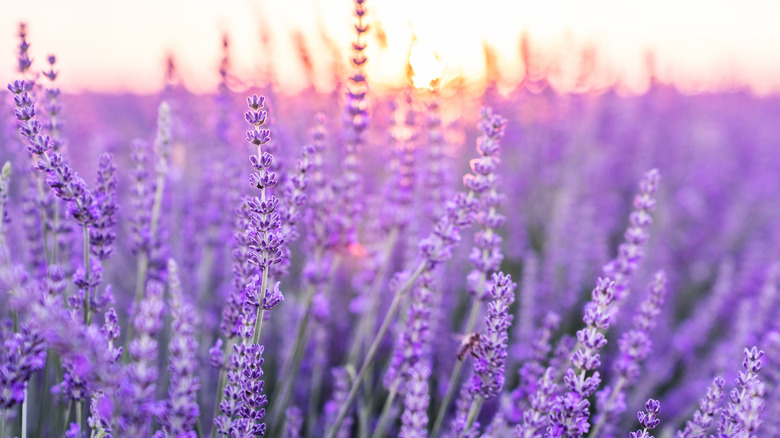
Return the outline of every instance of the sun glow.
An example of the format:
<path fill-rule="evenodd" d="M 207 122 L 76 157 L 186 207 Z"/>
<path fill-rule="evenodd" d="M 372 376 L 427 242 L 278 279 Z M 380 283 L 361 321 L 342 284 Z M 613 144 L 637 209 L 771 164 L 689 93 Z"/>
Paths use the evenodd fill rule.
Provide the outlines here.
<path fill-rule="evenodd" d="M 445 68 L 445 63 L 431 46 L 423 42 L 417 41 L 411 48 L 409 57 L 410 75 L 410 79 L 413 85 L 418 88 L 437 88 L 440 84 Z"/>

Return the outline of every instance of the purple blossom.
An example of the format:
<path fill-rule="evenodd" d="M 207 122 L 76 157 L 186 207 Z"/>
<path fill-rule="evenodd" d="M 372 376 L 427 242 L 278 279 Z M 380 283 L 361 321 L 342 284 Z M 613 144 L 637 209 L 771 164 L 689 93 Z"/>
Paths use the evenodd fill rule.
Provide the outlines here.
<path fill-rule="evenodd" d="M 6 228 L 11 221 L 7 208 L 8 204 L 8 195 L 10 187 L 11 166 L 10 162 L 5 162 L 0 171 L 0 238 L 4 239 Z M 3 239 L 3 246 L 5 245 Z"/>
<path fill-rule="evenodd" d="M 306 191 L 308 183 L 307 176 L 312 167 L 311 160 L 318 152 L 314 146 L 305 144 L 301 157 L 296 166 L 296 173 L 286 180 L 282 190 L 284 202 L 280 208 L 280 217 L 281 223 L 280 234 L 284 236 L 288 244 L 298 239 L 298 224 L 300 212 L 307 203 Z M 277 279 L 286 275 L 291 263 L 291 256 L 289 246 L 284 244 L 281 248 L 283 254 L 282 261 L 278 264 L 272 265 L 272 276 Z"/>
<path fill-rule="evenodd" d="M 505 364 L 507 356 L 508 335 L 507 331 L 512 322 L 513 316 L 509 314 L 509 308 L 514 301 L 514 292 L 516 284 L 511 281 L 511 277 L 502 273 L 494 273 L 491 282 L 491 294 L 492 300 L 488 305 L 488 313 L 486 319 L 486 332 L 476 349 L 476 359 L 474 363 L 474 372 L 470 381 L 470 390 L 474 395 L 487 399 L 494 397 L 500 392 L 504 385 L 505 377 Z"/>
<path fill-rule="evenodd" d="M 339 408 L 344 405 L 350 385 L 350 377 L 348 371 L 342 368 L 335 368 L 332 370 L 333 382 L 333 391 L 332 398 L 324 405 L 324 412 L 327 425 L 331 425 L 335 420 Z M 346 438 L 351 436 L 352 422 L 351 416 L 347 415 L 342 422 L 336 434 L 337 438 Z"/>
<path fill-rule="evenodd" d="M 713 422 L 720 410 L 720 405 L 724 397 L 723 390 L 726 381 L 722 378 L 716 377 L 708 389 L 706 395 L 699 402 L 699 409 L 694 412 L 692 419 L 686 422 L 685 430 L 677 432 L 677 438 L 701 438 L 706 436 Z"/>
<path fill-rule="evenodd" d="M 536 336 L 533 336 L 531 357 L 523 363 L 518 371 L 520 381 L 517 387 L 511 394 L 512 400 L 512 414 L 510 418 L 518 420 L 523 411 L 522 401 L 528 396 L 530 401 L 531 394 L 538 393 L 539 388 L 538 385 L 545 372 L 544 364 L 551 349 L 551 340 L 552 336 L 557 329 L 560 323 L 560 316 L 553 312 L 548 312 L 543 321 L 542 325 L 537 331 Z"/>
<path fill-rule="evenodd" d="M 530 407 L 522 413 L 522 420 L 517 426 L 515 430 L 515 436 L 522 438 L 529 438 L 541 435 L 546 431 L 549 421 L 549 413 L 553 403 L 553 397 L 557 389 L 557 385 L 554 381 L 554 369 L 548 368 L 539 379 L 536 385 L 536 391 L 529 396 Z"/>
<path fill-rule="evenodd" d="M 106 153 L 100 155 L 95 195 L 97 207 L 100 212 L 100 216 L 94 226 L 90 228 L 90 254 L 102 260 L 110 258 L 113 253 L 116 236 L 115 226 L 117 222 L 116 215 L 118 209 L 117 200 L 117 187 L 116 166 L 113 160 L 113 155 Z"/>
<path fill-rule="evenodd" d="M 364 36 L 369 27 L 364 21 L 366 10 L 363 4 L 365 0 L 355 0 L 355 13 L 358 21 L 355 25 L 356 38 L 352 45 L 353 50 L 352 63 L 355 71 L 349 78 L 344 106 L 344 124 L 346 129 L 344 146 L 345 158 L 344 156 L 342 178 L 337 189 L 339 196 L 338 200 L 342 213 L 339 217 L 341 220 L 339 226 L 342 236 L 343 243 L 349 245 L 358 243 L 358 226 L 362 217 L 363 203 L 359 195 L 361 180 L 359 169 L 358 153 L 365 141 L 365 133 L 370 124 L 370 118 L 366 96 L 368 89 L 368 85 L 365 70 L 367 59 L 364 53 L 366 46 Z"/>
<path fill-rule="evenodd" d="M 592 299 L 585 307 L 585 314 L 582 319 L 587 326 L 577 332 L 578 347 L 571 358 L 572 368 L 567 369 L 562 380 L 569 391 L 563 396 L 558 396 L 551 410 L 550 435 L 554 437 L 567 436 L 579 437 L 588 432 L 590 426 L 588 422 L 590 403 L 587 398 L 593 394 L 601 383 L 601 377 L 597 370 L 601 363 L 599 351 L 606 346 L 607 340 L 603 333 L 611 325 L 612 319 L 610 307 L 614 299 L 615 283 L 608 278 L 599 278 L 592 294 Z M 593 375 L 587 376 L 588 371 L 593 371 Z"/>
<path fill-rule="evenodd" d="M 84 226 L 92 225 L 99 219 L 100 213 L 86 184 L 70 166 L 59 152 L 48 152 L 53 149 L 54 144 L 49 136 L 41 134 L 43 128 L 41 123 L 35 116 L 34 102 L 29 92 L 24 91 L 27 85 L 22 81 L 11 84 L 7 87 L 15 94 L 14 99 L 17 120 L 22 122 L 19 128 L 19 133 L 26 139 L 28 152 L 37 160 L 35 168 L 45 176 L 45 181 L 55 195 L 64 201 L 68 202 L 68 212 L 78 223 Z"/>
<path fill-rule="evenodd" d="M 15 333 L 3 340 L 3 350 L 0 354 L 0 409 L 7 409 L 23 402 L 25 397 L 25 389 L 28 382 L 34 372 L 43 367 L 46 359 L 46 345 L 43 338 L 29 327 L 23 325 L 18 333 Z"/>
<path fill-rule="evenodd" d="M 283 438 L 300 438 L 304 419 L 301 410 L 294 406 L 292 406 L 286 410 L 286 425 L 284 433 Z"/>
<path fill-rule="evenodd" d="M 163 297 L 164 285 L 151 279 L 147 284 L 144 297 L 140 303 L 134 319 L 135 339 L 130 341 L 128 349 L 131 361 L 126 367 L 127 375 L 123 382 L 120 390 L 123 400 L 119 422 L 119 434 L 123 436 L 144 436 L 149 435 L 152 417 L 157 410 L 158 403 L 155 399 L 156 385 L 159 374 L 157 363 L 158 351 L 158 342 L 155 338 L 157 333 L 162 329 Z"/>
<path fill-rule="evenodd" d="M 619 306 L 626 298 L 629 292 L 629 282 L 644 255 L 644 246 L 649 238 L 648 228 L 652 223 L 651 215 L 656 203 L 654 195 L 657 190 L 660 179 L 660 173 L 656 168 L 646 172 L 639 184 L 639 192 L 634 199 L 634 211 L 629 215 L 630 225 L 624 234 L 625 242 L 620 244 L 617 256 L 603 267 L 604 274 L 615 280 L 615 306 Z"/>
<path fill-rule="evenodd" d="M 430 368 L 425 362 L 421 361 L 414 364 L 411 369 L 409 375 L 410 380 L 407 384 L 407 391 L 404 400 L 404 410 L 401 417 L 402 425 L 399 435 L 402 438 L 423 438 L 428 436 L 427 428 L 428 420 L 427 410 L 430 402 L 430 397 L 428 393 L 428 381 L 430 374 Z"/>
<path fill-rule="evenodd" d="M 637 380 L 640 375 L 642 362 L 648 357 L 652 350 L 651 331 L 656 325 L 656 320 L 665 298 L 667 285 L 666 273 L 659 271 L 654 276 L 646 297 L 642 302 L 634 318 L 632 329 L 622 335 L 618 342 L 620 354 L 613 364 L 613 381 L 597 394 L 597 404 L 599 413 L 596 418 L 593 432 L 604 431 L 611 433 L 614 424 L 621 413 L 626 410 L 623 391 Z"/>
<path fill-rule="evenodd" d="M 660 410 L 660 404 L 657 400 L 649 399 L 645 405 L 645 411 L 638 412 L 637 416 L 638 420 L 643 427 L 644 428 L 635 432 L 630 432 L 629 437 L 632 438 L 653 438 L 648 431 L 656 428 L 660 422 L 657 416 Z"/>
<path fill-rule="evenodd" d="M 250 161 L 255 172 L 250 175 L 250 181 L 253 186 L 260 190 L 260 197 L 255 196 L 245 201 L 252 215 L 247 233 L 249 244 L 249 260 L 258 266 L 262 274 L 262 280 L 260 284 L 260 291 L 255 300 L 255 306 L 262 310 L 258 311 L 257 320 L 258 324 L 262 323 L 263 311 L 267 305 L 265 300 L 267 287 L 271 266 L 282 263 L 284 256 L 283 246 L 286 238 L 281 232 L 282 224 L 277 208 L 280 202 L 270 191 L 277 184 L 276 173 L 270 169 L 273 163 L 273 156 L 266 150 L 262 147 L 270 141 L 270 130 L 261 128 L 266 123 L 265 97 L 254 95 L 246 99 L 250 110 L 244 114 L 246 119 L 255 129 L 247 132 L 247 141 L 257 147 L 257 154 L 250 157 Z M 253 343 L 257 343 L 260 337 L 259 324 L 255 330 Z"/>
<path fill-rule="evenodd" d="M 195 434 L 195 427 L 200 411 L 197 401 L 197 394 L 200 387 L 200 383 L 197 372 L 198 367 L 197 348 L 197 343 L 195 335 L 195 328 L 199 323 L 193 306 L 184 300 L 178 274 L 178 267 L 174 261 L 170 259 L 168 268 L 169 276 L 170 306 L 173 319 L 172 325 L 173 335 L 169 343 L 169 366 L 170 382 L 164 415 L 160 420 L 163 426 L 163 431 L 166 437 L 177 437 Z"/>
<path fill-rule="evenodd" d="M 728 437 L 744 436 L 749 437 L 758 436 L 757 432 L 762 422 L 760 418 L 765 406 L 764 396 L 766 392 L 765 383 L 758 379 L 758 374 L 762 367 L 762 359 L 764 352 L 756 347 L 749 349 L 745 348 L 742 368 L 736 380 L 738 387 L 731 390 L 730 397 L 730 402 L 721 413 L 721 417 L 717 428 L 719 436 Z"/>
<path fill-rule="evenodd" d="M 403 393 L 411 376 L 412 369 L 428 355 L 430 351 L 431 334 L 429 328 L 429 322 L 431 317 L 432 279 L 430 275 L 423 275 L 418 286 L 412 290 L 412 302 L 409 308 L 405 329 L 399 334 L 392 359 L 384 378 L 384 383 L 387 388 L 397 389 Z"/>

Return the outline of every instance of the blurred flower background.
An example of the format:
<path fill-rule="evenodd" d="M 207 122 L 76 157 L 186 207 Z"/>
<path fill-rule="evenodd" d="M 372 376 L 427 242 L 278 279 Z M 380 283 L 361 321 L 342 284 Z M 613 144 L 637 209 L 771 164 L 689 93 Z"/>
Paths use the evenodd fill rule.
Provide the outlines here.
<path fill-rule="evenodd" d="M 372 61 L 366 68 L 376 86 L 401 84 L 410 45 L 416 39 L 426 41 L 444 60 L 451 74 L 482 85 L 488 75 L 494 75 L 504 90 L 513 88 L 526 74 L 525 62 L 532 62 L 531 75 L 547 75 L 559 91 L 590 89 L 604 90 L 613 85 L 636 94 L 648 90 L 651 75 L 663 83 L 673 83 L 685 93 L 749 89 L 763 95 L 779 89 L 780 49 L 776 43 L 780 36 L 775 19 L 780 13 L 780 5 L 770 0 L 728 1 L 685 0 L 630 3 L 613 0 L 578 1 L 558 0 L 545 2 L 488 0 L 478 4 L 461 0 L 374 1 L 368 23 L 373 26 L 367 49 Z M 39 59 L 51 52 L 59 55 L 62 69 L 61 84 L 67 91 L 133 92 L 152 93 L 160 90 L 167 55 L 173 55 L 186 87 L 200 94 L 215 90 L 219 78 L 214 68 L 221 58 L 221 35 L 230 35 L 233 73 L 242 80 L 237 86 L 261 85 L 274 78 L 285 91 L 297 93 L 312 83 L 322 93 L 333 89 L 341 78 L 337 69 L 346 68 L 352 35 L 349 1 L 307 0 L 288 2 L 229 0 L 221 2 L 176 0 L 123 2 L 30 0 L 22 2 L 4 2 L 0 26 L 9 30 L 0 35 L 0 52 L 10 56 L 15 52 L 14 26 L 22 20 L 33 24 L 36 43 L 30 51 Z M 13 64 L 5 63 L 0 72 L 4 83 L 15 76 Z"/>
<path fill-rule="evenodd" d="M 150 1 L 121 2 L 28 0 L 3 4 L 0 19 L 0 80 L 6 85 L 0 93 L 0 437 L 350 437 L 630 437 L 780 436 L 780 297 L 780 99 L 780 4 L 769 1 L 483 1 Z"/>

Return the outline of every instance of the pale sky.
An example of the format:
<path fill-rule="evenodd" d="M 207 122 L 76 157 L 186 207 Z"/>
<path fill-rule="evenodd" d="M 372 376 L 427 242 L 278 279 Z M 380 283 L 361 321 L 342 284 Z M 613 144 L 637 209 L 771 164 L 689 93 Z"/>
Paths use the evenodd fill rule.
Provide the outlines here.
<path fill-rule="evenodd" d="M 403 83 L 410 46 L 415 36 L 437 52 L 445 64 L 447 76 L 478 80 L 485 76 L 485 44 L 494 51 L 500 79 L 509 85 L 522 79 L 523 69 L 519 50 L 521 35 L 527 34 L 532 53 L 540 58 L 554 85 L 565 90 L 574 87 L 581 70 L 584 51 L 595 52 L 590 86 L 602 87 L 616 82 L 629 91 L 642 91 L 647 85 L 647 53 L 654 52 L 656 74 L 662 82 L 673 82 L 687 92 L 747 86 L 760 93 L 780 91 L 780 0 L 659 0 L 649 1 L 605 0 L 469 1 L 447 0 L 367 0 L 370 26 L 368 73 L 373 84 Z M 306 0 L 282 1 L 234 0 L 0 0 L 0 82 L 14 80 L 17 22 L 28 22 L 28 37 L 36 68 L 42 68 L 46 54 L 56 53 L 61 73 L 59 83 L 67 93 L 86 90 L 152 92 L 161 89 L 166 53 L 173 53 L 185 84 L 199 93 L 216 89 L 222 33 L 230 35 L 233 73 L 247 85 L 264 83 L 262 74 L 271 62 L 280 86 L 292 93 L 307 84 L 294 38 L 298 31 L 313 61 L 315 86 L 324 91 L 332 87 L 334 50 L 326 43 L 338 48 L 344 66 L 353 32 L 350 0 Z M 377 29 L 386 36 L 386 47 L 377 40 Z M 270 39 L 270 50 L 260 42 L 264 35 Z"/>

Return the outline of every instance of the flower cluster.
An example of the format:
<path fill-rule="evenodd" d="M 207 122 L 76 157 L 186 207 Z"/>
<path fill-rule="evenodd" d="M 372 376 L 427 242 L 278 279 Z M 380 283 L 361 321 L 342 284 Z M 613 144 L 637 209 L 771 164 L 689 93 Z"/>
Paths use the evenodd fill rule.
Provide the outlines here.
<path fill-rule="evenodd" d="M 508 336 L 507 331 L 511 324 L 513 316 L 509 314 L 509 308 L 514 301 L 514 291 L 516 284 L 511 281 L 511 277 L 502 273 L 492 275 L 491 284 L 491 301 L 488 305 L 488 314 L 485 321 L 486 325 L 486 332 L 476 349 L 474 365 L 474 373 L 470 382 L 469 389 L 472 394 L 488 399 L 497 396 L 505 384 L 505 364 L 507 356 Z"/>
<path fill-rule="evenodd" d="M 590 426 L 588 422 L 590 404 L 588 397 L 594 393 L 601 383 L 600 374 L 597 370 L 601 364 L 599 351 L 606 346 L 607 340 L 603 332 L 612 325 L 612 319 L 609 309 L 615 297 L 615 284 L 610 278 L 599 278 L 592 294 L 592 299 L 586 306 L 583 320 L 587 326 L 577 332 L 578 348 L 571 357 L 571 363 L 574 368 L 567 368 L 563 380 L 568 392 L 564 395 L 557 398 L 550 414 L 550 430 L 553 437 L 568 436 L 580 437 L 588 432 Z M 592 371 L 593 375 L 586 375 Z"/>
<path fill-rule="evenodd" d="M 467 278 L 468 291 L 477 299 L 483 300 L 488 298 L 490 289 L 485 280 L 490 273 L 498 271 L 502 260 L 501 245 L 502 239 L 497 230 L 505 222 L 505 217 L 498 212 L 498 208 L 504 201 L 505 197 L 497 190 L 498 182 L 497 169 L 500 163 L 499 152 L 501 139 L 504 135 L 506 120 L 488 109 L 483 109 L 478 127 L 482 135 L 477 144 L 477 150 L 481 157 L 470 160 L 470 166 L 473 173 L 465 176 L 463 181 L 466 188 L 480 197 L 481 207 L 476 216 L 476 220 L 483 228 L 475 234 L 474 241 L 475 245 L 468 257 L 474 268 Z"/>
<path fill-rule="evenodd" d="M 248 112 L 233 90 L 243 81 L 231 67 L 230 34 L 223 35 L 217 96 L 194 95 L 177 76 L 175 52 L 169 55 L 163 92 L 155 96 L 76 94 L 60 88 L 60 65 L 53 55 L 34 62 L 23 24 L 16 61 L 19 72 L 3 102 L 8 129 L 0 137 L 0 436 L 125 437 L 458 437 L 669 437 L 771 436 L 780 432 L 780 326 L 771 313 L 780 306 L 780 212 L 775 201 L 780 172 L 775 126 L 780 112 L 764 98 L 744 93 L 685 96 L 668 83 L 630 98 L 614 92 L 570 95 L 535 77 L 532 56 L 526 57 L 530 75 L 519 87 L 477 95 L 467 83 L 434 81 L 429 88 L 367 89 L 368 40 L 381 52 L 396 39 L 379 27 L 370 39 L 366 1 L 356 0 L 350 71 L 331 95 L 309 86 L 293 96 L 278 88 L 271 59 L 261 87 L 248 90 Z M 317 70 L 306 38 L 297 34 L 291 40 L 312 77 Z M 249 123 L 249 154 L 233 149 L 245 130 L 231 127 L 241 117 Z M 264 25 L 260 40 L 271 57 L 273 37 Z M 89 185 L 76 172 L 97 176 Z M 268 107 L 274 107 L 272 143 Z M 248 155 L 252 171 L 241 170 Z M 495 67 L 488 47 L 488 71 Z"/>

